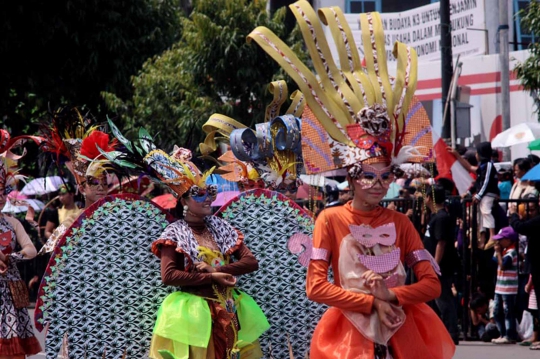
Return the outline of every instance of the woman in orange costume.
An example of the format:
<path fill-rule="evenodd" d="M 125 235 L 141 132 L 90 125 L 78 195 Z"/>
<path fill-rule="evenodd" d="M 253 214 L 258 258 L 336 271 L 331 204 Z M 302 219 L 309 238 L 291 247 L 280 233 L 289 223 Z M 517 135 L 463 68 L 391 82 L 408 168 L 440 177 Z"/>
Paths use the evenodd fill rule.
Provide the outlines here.
<path fill-rule="evenodd" d="M 350 178 L 354 192 L 354 199 L 341 207 L 326 209 L 317 219 L 314 232 L 314 246 L 307 276 L 307 294 L 310 299 L 331 306 L 319 322 L 312 339 L 310 358 L 411 358 L 452 358 L 455 348 L 451 338 L 436 314 L 424 303 L 438 297 L 440 293 L 439 281 L 417 232 L 407 216 L 377 205 L 386 193 L 391 177 L 385 158 L 380 158 L 380 162 L 362 167 L 374 167 L 362 173 L 355 179 Z M 340 261 L 347 260 L 347 253 L 340 253 L 343 239 L 351 235 L 350 225 L 364 225 L 375 229 L 393 223 L 395 227 L 395 248 L 400 249 L 399 264 L 406 263 L 413 269 L 418 281 L 414 284 L 387 288 L 388 281 L 372 270 L 359 271 L 357 281 L 363 281 L 371 294 L 343 289 L 339 279 L 344 275 L 338 271 L 344 266 Z M 383 344 L 375 344 L 358 330 L 353 319 L 346 315 L 350 312 L 363 313 L 373 321 L 379 320 L 381 325 L 393 332 L 386 348 Z M 371 173 L 374 169 L 386 172 L 387 179 L 376 177 L 373 186 L 369 188 L 361 184 L 366 174 L 372 178 Z M 328 281 L 328 269 L 332 264 L 335 284 Z M 371 324 L 361 320 L 359 326 Z M 378 237 L 386 239 L 392 235 Z"/>
<path fill-rule="evenodd" d="M 306 105 L 302 115 L 302 153 L 307 174 L 315 174 L 346 167 L 354 196 L 352 201 L 341 207 L 327 209 L 320 214 L 315 225 L 312 253 L 307 278 L 307 295 L 313 300 L 331 306 L 320 321 L 313 335 L 310 354 L 311 358 L 414 359 L 449 359 L 454 355 L 455 346 L 441 321 L 425 303 L 439 296 L 441 288 L 434 268 L 438 267 L 433 259 L 424 249 L 418 234 L 406 216 L 377 206 L 393 179 L 393 169 L 411 158 L 422 162 L 431 152 L 432 144 L 429 119 L 421 104 L 414 96 L 417 79 L 417 55 L 415 49 L 397 41 L 393 47 L 396 69 L 395 76 L 389 76 L 386 60 L 387 53 L 382 21 L 378 13 L 360 14 L 359 22 L 363 48 L 362 61 L 345 16 L 338 7 L 320 8 L 316 13 L 306 0 L 301 0 L 289 6 L 302 32 L 314 72 L 296 56 L 295 52 L 267 28 L 258 27 L 247 37 L 263 48 L 294 80 L 305 97 Z M 413 270 L 418 282 L 406 287 L 404 264 Z M 328 282 L 328 270 L 331 264 L 334 274 L 334 283 Z"/>

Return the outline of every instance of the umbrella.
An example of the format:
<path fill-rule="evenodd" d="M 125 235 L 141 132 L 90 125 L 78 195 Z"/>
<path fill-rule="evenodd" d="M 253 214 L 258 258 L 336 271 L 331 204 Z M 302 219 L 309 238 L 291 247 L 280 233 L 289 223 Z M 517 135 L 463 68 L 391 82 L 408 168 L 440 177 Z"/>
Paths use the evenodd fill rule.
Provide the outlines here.
<path fill-rule="evenodd" d="M 30 199 L 26 196 L 21 193 L 17 191 L 13 191 L 8 195 L 8 199 L 2 211 L 4 213 L 19 213 L 28 211 L 28 205 L 35 209 L 33 210 L 40 211 L 45 207 L 44 203 L 38 200 L 34 199 Z"/>
<path fill-rule="evenodd" d="M 300 175 L 300 178 L 303 183 L 309 185 L 319 187 L 331 186 L 332 187 L 338 187 L 339 183 L 340 182 L 325 177 L 321 175 Z"/>
<path fill-rule="evenodd" d="M 221 206 L 225 204 L 235 197 L 241 193 L 238 191 L 221 191 L 223 192 L 218 192 L 216 199 L 212 203 L 211 205 L 215 207 L 217 206 Z"/>
<path fill-rule="evenodd" d="M 533 141 L 528 145 L 528 149 L 533 150 L 540 150 L 540 139 L 537 139 Z"/>
<path fill-rule="evenodd" d="M 50 177 L 38 178 L 32 180 L 25 185 L 21 192 L 21 194 L 28 196 L 29 195 L 42 195 L 53 192 L 57 191 L 61 185 L 65 183 L 68 180 L 63 179 L 59 176 L 54 176 Z"/>
<path fill-rule="evenodd" d="M 313 188 L 309 185 L 304 183 L 303 185 L 299 186 L 296 195 L 296 199 L 309 199 L 320 200 L 323 198 L 322 194 L 323 193 L 318 190 Z"/>
<path fill-rule="evenodd" d="M 429 171 L 419 163 L 404 163 L 399 166 L 400 169 L 406 174 L 408 178 L 425 177 L 430 177 L 431 175 Z"/>
<path fill-rule="evenodd" d="M 525 122 L 512 127 L 498 134 L 492 141 L 492 147 L 507 147 L 512 146 L 517 144 L 526 143 L 533 141 L 536 139 L 540 138 L 540 123 L 534 122 Z"/>
<path fill-rule="evenodd" d="M 153 202 L 158 205 L 164 209 L 171 209 L 176 207 L 177 203 L 177 199 L 171 193 L 167 193 L 153 198 L 152 201 Z"/>
<path fill-rule="evenodd" d="M 113 176 L 113 179 L 107 181 L 112 184 L 108 191 L 109 196 L 110 195 L 122 193 L 135 193 L 140 195 L 144 195 L 147 191 L 152 183 L 150 179 L 146 176 L 141 177 L 135 176 L 130 177 L 125 179 L 120 183 L 117 177 Z"/>
<path fill-rule="evenodd" d="M 521 179 L 521 181 L 540 181 L 540 164 L 538 164 L 528 171 Z"/>

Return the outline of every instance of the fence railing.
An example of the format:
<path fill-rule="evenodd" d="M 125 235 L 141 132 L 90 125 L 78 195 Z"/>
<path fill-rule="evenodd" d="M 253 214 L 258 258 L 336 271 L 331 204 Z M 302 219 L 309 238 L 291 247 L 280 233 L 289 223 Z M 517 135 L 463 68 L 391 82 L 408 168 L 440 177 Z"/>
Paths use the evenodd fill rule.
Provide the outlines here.
<path fill-rule="evenodd" d="M 481 267 L 485 260 L 492 252 L 485 251 L 479 247 L 478 204 L 473 204 L 471 200 L 463 200 L 459 197 L 448 197 L 447 202 L 447 207 L 451 216 L 457 221 L 461 221 L 462 227 L 457 230 L 455 239 L 461 236 L 461 242 L 458 241 L 458 249 L 460 261 L 456 275 L 456 286 L 462 298 L 461 303 L 461 326 L 466 339 L 468 339 L 470 326 L 468 305 L 471 297 L 478 287 L 483 287 L 491 280 L 494 289 L 496 274 L 496 266 L 491 279 L 490 276 L 490 268 Z M 422 238 L 427 224 L 429 220 L 424 203 L 421 198 L 399 198 L 381 201 L 383 206 L 407 214 Z M 19 263 L 19 268 L 22 278 L 28 283 L 35 275 L 39 278 L 38 282 L 30 291 L 31 300 L 35 300 L 39 283 L 48 263 L 49 256 L 40 256 L 32 260 Z M 506 217 L 506 209 L 513 204 L 524 204 L 527 212 L 531 203 L 538 204 L 538 200 L 498 200 L 501 209 L 493 207 L 502 212 L 502 218 Z M 522 260 L 523 249 L 518 247 L 518 256 L 520 264 Z"/>

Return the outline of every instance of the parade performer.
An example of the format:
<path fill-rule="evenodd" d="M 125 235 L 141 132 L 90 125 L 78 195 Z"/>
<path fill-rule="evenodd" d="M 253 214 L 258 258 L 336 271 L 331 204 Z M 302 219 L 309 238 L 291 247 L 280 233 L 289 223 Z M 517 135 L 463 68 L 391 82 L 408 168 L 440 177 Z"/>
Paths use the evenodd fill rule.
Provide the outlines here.
<path fill-rule="evenodd" d="M 35 336 L 27 308 L 29 304 L 28 291 L 25 283 L 21 278 L 17 265 L 20 261 L 32 259 L 36 256 L 36 250 L 31 240 L 20 222 L 16 219 L 0 212 L 0 359 L 12 358 L 17 359 L 24 358 L 28 355 L 36 354 L 41 351 L 41 347 Z M 11 191 L 16 189 L 16 185 L 20 177 L 15 160 L 18 156 L 14 156 L 10 149 L 18 142 L 18 138 L 10 139 L 9 132 L 0 129 L 0 208 L 3 208 L 6 203 L 7 196 Z M 21 251 L 15 252 L 17 244 L 21 247 Z"/>
<path fill-rule="evenodd" d="M 129 142 L 119 143 L 97 128 L 87 126 L 75 110 L 75 115 L 61 124 L 55 121 L 46 136 L 44 149 L 53 154 L 56 161 L 64 161 L 73 174 L 85 199 L 85 207 L 80 215 L 73 219 L 57 237 L 49 242 L 51 257 L 40 285 L 34 318 L 37 330 L 46 330 L 46 356 L 50 359 L 58 357 L 59 351 L 64 358 L 147 358 L 150 345 L 155 316 L 161 302 L 172 290 L 161 283 L 159 276 L 159 261 L 150 251 L 152 240 L 160 234 L 172 220 L 172 216 L 145 198 L 135 194 L 122 194 L 108 195 L 107 173 L 112 173 L 103 153 L 116 151 L 116 146 L 129 146 Z"/>
<path fill-rule="evenodd" d="M 181 291 L 176 291 L 165 298 L 158 312 L 150 352 L 150 358 L 161 358 L 161 355 L 174 358 L 261 358 L 262 354 L 257 340 L 261 334 L 269 328 L 266 318 L 254 300 L 247 294 L 235 288 L 236 277 L 258 270 L 257 260 L 243 242 L 243 235 L 223 219 L 213 216 L 211 205 L 217 194 L 217 186 L 206 184 L 206 179 L 211 170 L 203 175 L 191 161 L 191 151 L 176 147 L 171 155 L 155 147 L 151 138 L 147 133 L 141 131 L 140 146 L 145 153 L 137 153 L 134 147 L 126 149 L 125 154 L 112 154 L 108 157 L 111 162 L 141 175 L 145 174 L 170 188 L 179 199 L 177 208 L 181 219 L 169 225 L 152 244 L 152 252 L 161 259 L 161 273 L 163 283 L 176 289 L 181 286 Z M 115 132 L 121 142 L 123 137 Z"/>
<path fill-rule="evenodd" d="M 60 108 L 52 117 L 51 121 L 43 125 L 41 129 L 41 136 L 44 140 L 41 147 L 44 153 L 49 155 L 49 159 L 62 171 L 61 165 L 65 165 L 74 177 L 78 190 L 84 197 L 85 208 L 77 208 L 69 212 L 54 231 L 38 254 L 51 253 L 65 232 L 79 217 L 83 212 L 98 200 L 105 197 L 108 189 L 106 172 L 99 162 L 92 162 L 102 156 L 97 147 L 101 146 L 102 151 L 110 151 L 114 149 L 115 141 L 109 142 L 109 135 L 99 130 L 94 124 L 94 120 L 88 115 L 83 115 L 77 108 Z"/>
<path fill-rule="evenodd" d="M 254 129 L 240 128 L 221 133 L 232 149 L 217 159 L 224 163 L 218 170 L 223 178 L 237 183 L 241 193 L 224 204 L 216 213 L 244 234 L 244 241 L 258 259 L 260 268 L 257 272 L 239 278 L 240 287 L 252 294 L 272 325 L 259 339 L 265 358 L 282 358 L 292 355 L 297 358 L 304 358 L 309 352 L 309 344 L 316 325 L 327 307 L 308 300 L 305 291 L 305 281 L 312 243 L 314 220 L 309 212 L 294 202 L 302 171 L 300 118 L 304 105 L 302 93 L 293 92 L 291 105 L 282 114 L 281 106 L 289 96 L 285 81 L 274 81 L 267 86 L 274 99 L 267 107 L 265 121 L 256 125 Z M 203 128 L 210 130 L 214 128 L 229 129 L 237 122 L 222 114 L 213 114 Z M 201 143 L 201 151 L 206 147 Z"/>
<path fill-rule="evenodd" d="M 411 113 L 422 108 L 413 97 L 417 72 L 415 50 L 400 43 L 395 44 L 393 53 L 397 60 L 397 76 L 391 79 L 387 72 L 385 39 L 379 13 L 360 14 L 365 61 L 364 69 L 345 18 L 340 9 L 335 7 L 319 9 L 319 15 L 335 41 L 341 67 L 335 65 L 318 16 L 306 0 L 289 5 L 300 26 L 317 76 L 311 72 L 281 40 L 266 28 L 258 27 L 247 37 L 256 42 L 280 64 L 295 81 L 306 98 L 307 104 L 302 116 L 302 153 L 307 173 L 318 173 L 339 168 L 346 168 L 354 196 L 352 201 L 343 206 L 324 210 L 316 220 L 306 288 L 309 299 L 332 306 L 321 319 L 312 338 L 310 358 L 393 358 L 400 359 L 429 358 L 444 359 L 452 357 L 455 349 L 453 342 L 439 318 L 425 303 L 440 296 L 440 285 L 435 271 L 436 263 L 424 249 L 418 234 L 406 216 L 378 206 L 393 179 L 393 168 L 406 160 L 425 157 L 418 147 L 418 139 L 429 133 L 429 122 L 417 123 Z M 415 284 L 405 286 L 404 263 L 413 270 L 417 279 Z M 334 274 L 334 283 L 327 280 L 330 264 Z"/>

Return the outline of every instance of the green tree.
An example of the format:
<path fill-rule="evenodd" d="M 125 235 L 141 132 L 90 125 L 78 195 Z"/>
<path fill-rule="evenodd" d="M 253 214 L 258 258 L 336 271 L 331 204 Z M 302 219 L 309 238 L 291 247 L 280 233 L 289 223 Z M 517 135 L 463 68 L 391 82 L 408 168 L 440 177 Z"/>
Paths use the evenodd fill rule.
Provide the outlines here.
<path fill-rule="evenodd" d="M 122 99 L 119 94 L 108 92 L 103 94 L 109 108 L 122 118 L 128 131 L 137 131 L 140 126 L 146 127 L 150 133 L 157 134 L 156 139 L 162 147 L 171 148 L 175 144 L 194 149 L 203 138 L 201 126 L 213 113 L 223 113 L 249 126 L 263 120 L 265 104 L 268 99 L 266 87 L 271 80 L 285 77 L 279 67 L 269 56 L 256 45 L 246 43 L 246 36 L 258 26 L 266 26 L 289 44 L 302 57 L 300 32 L 296 29 L 289 31 L 284 24 L 286 8 L 282 8 L 271 15 L 267 12 L 266 1 L 230 0 L 199 0 L 194 2 L 193 13 L 182 21 L 183 34 L 181 40 L 169 50 L 145 63 L 141 72 L 132 81 L 134 96 Z"/>
<path fill-rule="evenodd" d="M 540 43 L 536 42 L 532 42 L 529 46 L 530 56 L 522 63 L 518 63 L 514 69 L 524 89 L 530 92 L 535 102 L 536 110 L 540 120 Z M 536 38 L 540 38 L 540 5 L 537 1 L 533 0 L 526 9 L 521 10 L 518 15 L 521 17 L 521 26 Z"/>
<path fill-rule="evenodd" d="M 136 74 L 147 59 L 162 52 L 179 39 L 181 32 L 180 18 L 189 0 L 122 0 L 118 1 L 96 0 L 41 1 L 27 0 L 22 2 L 3 2 L 0 15 L 0 55 L 3 65 L 0 69 L 0 114 L 4 120 L 3 124 L 15 133 L 34 132 L 36 119 L 45 113 L 50 105 L 53 110 L 64 104 L 81 106 L 86 105 L 97 114 L 105 108 L 100 91 L 111 91 L 123 96 L 131 96 L 131 76 Z"/>

